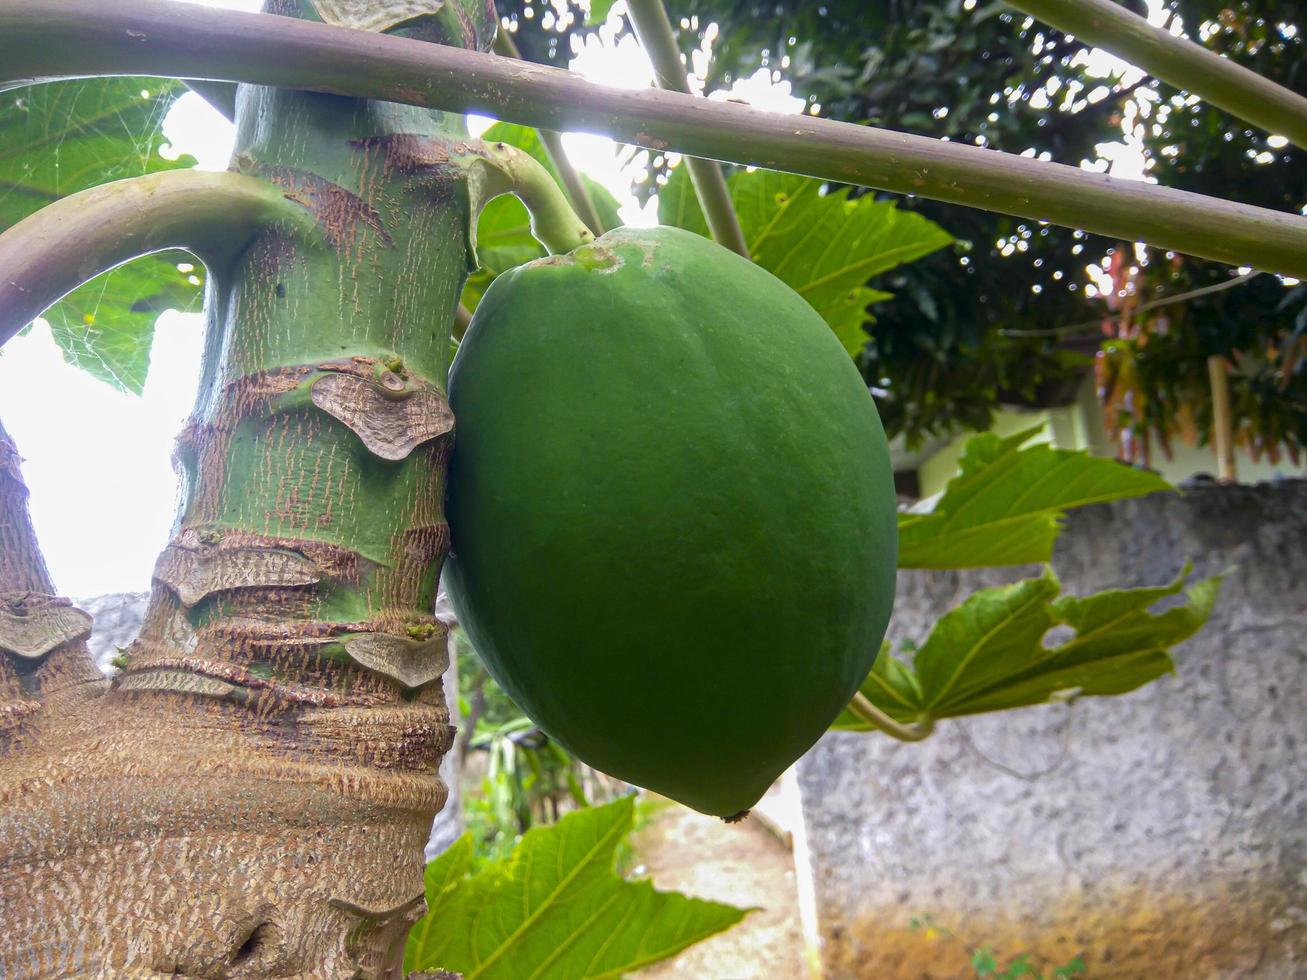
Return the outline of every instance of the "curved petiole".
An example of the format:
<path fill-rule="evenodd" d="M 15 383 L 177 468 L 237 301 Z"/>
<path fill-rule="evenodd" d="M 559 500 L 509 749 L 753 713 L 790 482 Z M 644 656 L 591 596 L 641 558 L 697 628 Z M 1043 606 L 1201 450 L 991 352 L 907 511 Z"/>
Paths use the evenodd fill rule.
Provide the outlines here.
<path fill-rule="evenodd" d="M 848 706 L 849 710 L 861 720 L 869 724 L 875 729 L 900 741 L 909 742 L 922 741 L 933 733 L 934 727 L 933 720 L 928 717 L 911 724 L 900 723 L 879 708 L 860 692 L 855 693 Z"/>
<path fill-rule="evenodd" d="M 257 178 L 237 174 L 179 170 L 132 178 L 98 186 L 62 198 L 0 233 L 0 345 L 65 295 L 96 276 L 142 255 L 173 248 L 187 249 L 214 270 L 239 253 L 257 233 L 277 222 L 313 228 L 313 218 L 299 206 L 287 200 L 280 189 Z"/>

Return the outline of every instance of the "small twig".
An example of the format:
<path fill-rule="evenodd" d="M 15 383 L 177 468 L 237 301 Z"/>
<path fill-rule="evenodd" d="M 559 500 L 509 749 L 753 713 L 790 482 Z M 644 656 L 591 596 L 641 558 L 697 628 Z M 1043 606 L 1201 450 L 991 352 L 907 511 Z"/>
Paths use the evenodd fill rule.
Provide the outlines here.
<path fill-rule="evenodd" d="M 1189 301 L 1202 296 L 1217 293 L 1243 284 L 1263 274 L 1260 270 L 1254 270 L 1227 281 L 1209 285 L 1171 296 L 1159 298 L 1139 305 L 1133 312 L 1134 316 L 1161 307 Z M 1087 331 L 1097 332 L 1101 327 L 1103 317 L 1099 319 L 1065 326 L 1043 329 L 999 329 L 999 334 L 1005 336 L 1031 337 L 1069 335 Z"/>
<path fill-rule="evenodd" d="M 538 129 L 540 138 L 571 202 L 573 208 L 596 236 L 610 230 L 602 220 L 580 174 L 569 159 L 562 145 L 561 135 L 554 130 Z M 494 43 L 494 52 L 500 56 L 522 60 L 522 56 L 510 34 L 501 27 L 497 32 Z"/>
<path fill-rule="evenodd" d="M 640 43 L 652 62 L 656 81 L 660 88 L 685 94 L 691 94 L 674 31 L 661 0 L 628 0 L 628 13 Z M 745 257 L 750 258 L 748 245 L 738 220 L 721 167 L 716 161 L 689 156 L 684 160 L 713 238 L 719 243 Z"/>
<path fill-rule="evenodd" d="M 479 675 L 472 699 L 469 713 L 467 718 L 463 719 L 464 727 L 458 738 L 458 755 L 461 770 L 465 768 L 469 757 L 468 753 L 476 728 L 477 723 L 484 712 L 486 699 L 485 692 L 485 685 L 486 675 L 483 673 Z"/>
<path fill-rule="evenodd" d="M 883 733 L 905 742 L 915 742 L 924 740 L 933 733 L 933 719 L 927 717 L 917 722 L 905 725 L 895 720 L 876 706 L 860 692 L 855 693 L 849 704 L 850 710 L 859 718 Z"/>
<path fill-rule="evenodd" d="M 473 202 L 474 218 L 488 201 L 508 192 L 519 198 L 529 211 L 531 234 L 552 254 L 561 254 L 594 240 L 594 234 L 572 207 L 566 194 L 546 168 L 527 151 L 506 142 L 473 141 L 467 144 L 466 153 L 454 158 L 463 168 L 468 178 Z"/>

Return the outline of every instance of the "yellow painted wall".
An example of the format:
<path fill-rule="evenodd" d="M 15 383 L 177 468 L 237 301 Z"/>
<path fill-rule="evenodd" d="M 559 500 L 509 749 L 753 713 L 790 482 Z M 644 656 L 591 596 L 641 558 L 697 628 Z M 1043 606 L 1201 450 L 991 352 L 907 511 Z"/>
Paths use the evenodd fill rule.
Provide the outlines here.
<path fill-rule="evenodd" d="M 1091 377 L 1086 377 L 1074 404 L 1061 408 L 1028 410 L 1008 409 L 997 413 L 992 431 L 1001 436 L 1010 435 L 1041 424 L 1044 428 L 1030 443 L 1045 442 L 1060 448 L 1091 451 L 1094 455 L 1113 456 L 1117 449 L 1107 436 Z M 1173 448 L 1173 459 L 1168 461 L 1159 449 L 1154 451 L 1151 466 L 1170 482 L 1178 483 L 1199 473 L 1216 474 L 1216 459 L 1211 447 L 1191 447 L 1177 440 Z M 922 498 L 942 492 L 956 472 L 963 447 L 973 433 L 963 433 L 920 463 L 917 470 Z M 1307 465 L 1295 466 L 1283 457 L 1278 465 L 1264 460 L 1255 464 L 1247 453 L 1241 450 L 1237 453 L 1236 468 L 1239 483 L 1254 483 L 1281 477 L 1307 477 Z"/>

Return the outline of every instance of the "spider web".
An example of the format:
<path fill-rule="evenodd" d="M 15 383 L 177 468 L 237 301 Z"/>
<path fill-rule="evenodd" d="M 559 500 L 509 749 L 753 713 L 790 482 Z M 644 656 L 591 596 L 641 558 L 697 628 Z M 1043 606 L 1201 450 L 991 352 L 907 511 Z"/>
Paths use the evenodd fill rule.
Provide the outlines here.
<path fill-rule="evenodd" d="M 184 87 L 175 82 L 150 78 L 106 78 L 54 83 L 0 93 L 0 227 L 7 227 L 60 197 L 109 181 L 194 165 L 189 156 L 170 161 L 161 155 L 163 119 Z M 146 257 L 106 273 L 69 294 L 47 313 L 53 335 L 68 362 L 121 390 L 140 393 L 147 373 L 154 326 L 158 313 L 167 308 L 194 309 L 199 306 L 202 275 L 196 262 L 182 252 L 170 252 Z M 192 269 L 182 272 L 178 262 L 189 262 Z"/>

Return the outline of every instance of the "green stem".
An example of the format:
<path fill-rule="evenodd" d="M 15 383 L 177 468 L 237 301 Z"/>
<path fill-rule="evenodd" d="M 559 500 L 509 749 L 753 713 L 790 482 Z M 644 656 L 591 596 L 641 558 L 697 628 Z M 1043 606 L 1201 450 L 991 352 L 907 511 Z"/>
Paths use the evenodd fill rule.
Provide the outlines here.
<path fill-rule="evenodd" d="M 188 249 L 213 267 L 234 256 L 252 237 L 275 222 L 299 223 L 311 229 L 312 221 L 302 209 L 286 200 L 280 189 L 260 179 L 236 174 L 181 170 L 148 175 L 98 186 L 62 198 L 0 233 L 0 345 L 64 295 L 99 274 L 138 256 L 170 248 Z"/>
<path fill-rule="evenodd" d="M 520 199 L 530 214 L 532 235 L 553 254 L 567 252 L 594 239 L 594 234 L 572 209 L 566 195 L 546 168 L 524 150 L 505 142 L 469 143 L 469 153 L 459 161 L 467 170 L 474 201 L 474 215 L 488 201 L 502 194 L 511 193 Z"/>
<path fill-rule="evenodd" d="M 628 13 L 640 43 L 653 64 L 657 85 L 663 89 L 691 95 L 674 30 L 669 20 L 662 0 L 628 0 Z M 742 230 L 720 165 L 714 160 L 688 156 L 685 161 L 689 175 L 714 240 L 749 259 L 750 252 Z"/>
<path fill-rule="evenodd" d="M 881 732 L 901 741 L 908 742 L 922 741 L 933 733 L 933 720 L 929 718 L 907 725 L 898 722 L 878 708 L 860 692 L 856 692 L 849 704 L 849 709 L 859 718 Z"/>
<path fill-rule="evenodd" d="M 195 79 L 184 79 L 187 86 L 230 121 L 235 119 L 237 85 L 229 82 L 219 82 Z"/>
<path fill-rule="evenodd" d="M 658 90 L 630 91 L 595 85 L 567 72 L 472 51 L 301 21 L 157 0 L 136 0 L 130 5 L 106 5 L 97 0 L 0 0 L 0 88 L 27 80 L 112 74 L 151 74 L 169 77 L 210 77 L 485 114 L 537 128 L 603 133 L 623 142 L 904 193 L 1040 220 L 1224 262 L 1307 279 L 1307 218 L 981 148 L 807 116 L 785 115 Z"/>
<path fill-rule="evenodd" d="M 1245 121 L 1290 140 L 1296 146 L 1307 149 L 1307 98 L 1279 85 L 1187 39 L 1176 36 L 1110 0 L 1007 0 L 1009 5 L 1080 40 L 1109 51 L 1163 81 L 1195 95 Z"/>
<path fill-rule="evenodd" d="M 461 342 L 471 321 L 472 313 L 461 301 L 457 306 L 455 312 L 454 325 L 452 329 L 452 336 L 455 341 Z"/>
<path fill-rule="evenodd" d="M 596 236 L 609 230 L 602 220 L 580 174 L 569 159 L 563 147 L 560 134 L 552 130 L 543 129 L 538 131 L 545 150 L 564 187 L 572 206 Z M 501 27 L 495 35 L 494 52 L 502 57 L 524 60 L 510 34 Z"/>

